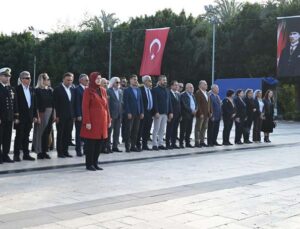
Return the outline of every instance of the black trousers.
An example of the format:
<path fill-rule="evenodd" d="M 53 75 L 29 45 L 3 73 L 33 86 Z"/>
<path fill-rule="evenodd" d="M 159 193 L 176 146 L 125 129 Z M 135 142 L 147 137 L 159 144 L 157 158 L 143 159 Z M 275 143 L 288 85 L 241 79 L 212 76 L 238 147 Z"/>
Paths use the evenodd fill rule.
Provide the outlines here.
<path fill-rule="evenodd" d="M 71 133 L 73 126 L 73 119 L 65 119 L 67 120 L 60 119 L 57 125 L 56 124 L 57 130 L 57 151 L 58 155 L 63 155 L 68 153 L 68 147 Z"/>
<path fill-rule="evenodd" d="M 213 145 L 217 143 L 217 139 L 219 131 L 220 124 L 220 120 L 216 121 L 214 121 L 210 119 L 209 118 L 208 125 L 207 135 L 208 137 L 208 145 Z"/>
<path fill-rule="evenodd" d="M 94 166 L 98 165 L 98 160 L 100 153 L 103 149 L 104 146 L 105 148 L 105 140 L 103 139 L 85 139 L 84 151 L 86 159 L 86 167 Z"/>
<path fill-rule="evenodd" d="M 117 148 L 119 143 L 120 130 L 121 124 L 121 116 L 120 118 L 114 119 L 111 120 L 111 127 L 109 129 L 109 133 L 108 144 L 110 148 L 112 144 L 112 148 Z M 113 135 L 113 140 L 111 140 L 111 135 Z"/>
<path fill-rule="evenodd" d="M 82 150 L 81 144 L 83 141 L 83 139 L 81 139 L 80 134 L 82 122 L 80 121 L 75 121 L 75 127 L 76 131 L 75 140 L 76 145 L 75 148 L 77 154 L 81 154 Z"/>
<path fill-rule="evenodd" d="M 28 122 L 23 121 L 18 124 L 15 124 L 16 133 L 14 145 L 14 154 L 15 156 L 19 156 L 20 154 L 20 150 L 22 149 L 24 155 L 28 155 L 29 153 L 29 138 L 30 132 L 32 128 L 32 122 L 28 121 Z"/>
<path fill-rule="evenodd" d="M 193 117 L 187 118 L 186 116 L 184 119 L 183 117 L 180 123 L 180 145 L 183 145 L 184 140 L 186 144 L 190 144 L 190 136 L 192 131 Z"/>
<path fill-rule="evenodd" d="M 139 132 L 138 134 L 137 147 L 147 147 L 148 145 L 148 141 L 150 137 L 150 134 L 153 121 L 152 115 L 151 111 L 147 111 L 147 109 L 144 114 L 144 118 L 141 120 L 140 121 Z M 141 146 L 141 142 L 142 140 L 142 144 Z"/>
<path fill-rule="evenodd" d="M 231 119 L 223 119 L 224 126 L 223 133 L 223 145 L 224 143 L 228 143 L 230 142 L 229 138 L 230 140 L 230 134 L 233 124 L 233 120 Z"/>
<path fill-rule="evenodd" d="M 261 141 L 261 134 L 262 120 L 260 116 L 255 118 L 254 119 L 253 134 L 253 141 Z"/>
<path fill-rule="evenodd" d="M 240 122 L 235 121 L 235 143 L 240 142 L 245 129 L 244 128 L 245 122 L 242 120 L 240 120 Z"/>
<path fill-rule="evenodd" d="M 122 138 L 122 142 L 125 142 L 126 128 L 127 115 L 125 114 L 123 114 L 122 117 L 121 133 Z"/>
<path fill-rule="evenodd" d="M 49 151 L 49 139 L 52 129 L 52 116 L 49 120 L 47 125 L 42 135 L 41 141 L 42 153 L 45 153 Z"/>
<path fill-rule="evenodd" d="M 0 160 L 1 162 L 3 158 L 7 157 L 10 151 L 11 140 L 12 134 L 12 121 L 2 121 L 0 125 Z"/>
<path fill-rule="evenodd" d="M 136 144 L 138 135 L 140 120 L 140 116 L 132 116 L 132 118 L 130 119 L 126 118 L 126 122 L 125 123 L 126 127 L 125 131 L 125 148 L 128 149 L 135 147 L 136 147 Z"/>
<path fill-rule="evenodd" d="M 167 122 L 166 139 L 166 144 L 167 146 L 172 145 L 172 146 L 176 145 L 176 142 L 178 134 L 178 128 L 180 120 L 180 117 L 176 117 L 170 120 L 172 121 L 168 122 Z"/>
<path fill-rule="evenodd" d="M 253 118 L 249 118 L 244 122 L 244 126 L 243 135 L 244 141 L 249 141 L 250 137 L 250 134 L 253 121 Z"/>

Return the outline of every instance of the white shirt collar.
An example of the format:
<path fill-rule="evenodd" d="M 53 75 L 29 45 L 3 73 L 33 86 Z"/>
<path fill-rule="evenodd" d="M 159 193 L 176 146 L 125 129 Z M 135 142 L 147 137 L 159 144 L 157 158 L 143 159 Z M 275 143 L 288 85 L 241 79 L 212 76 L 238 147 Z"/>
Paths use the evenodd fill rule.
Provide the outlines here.
<path fill-rule="evenodd" d="M 80 85 L 85 91 L 86 86 L 84 86 L 84 85 L 80 83 Z"/>
<path fill-rule="evenodd" d="M 299 42 L 298 40 L 297 42 L 293 43 L 291 43 L 291 47 L 293 47 L 293 48 L 297 46 L 298 46 Z"/>
<path fill-rule="evenodd" d="M 66 87 L 62 82 L 62 86 L 67 90 L 70 90 L 71 86 L 70 87 Z"/>

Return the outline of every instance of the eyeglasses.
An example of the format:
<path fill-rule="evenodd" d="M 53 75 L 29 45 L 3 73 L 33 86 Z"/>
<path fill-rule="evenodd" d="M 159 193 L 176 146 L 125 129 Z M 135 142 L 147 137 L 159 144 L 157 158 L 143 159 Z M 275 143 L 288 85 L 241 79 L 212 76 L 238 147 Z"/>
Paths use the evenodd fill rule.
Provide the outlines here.
<path fill-rule="evenodd" d="M 32 78 L 28 77 L 25 77 L 23 78 L 22 79 L 30 80 Z"/>

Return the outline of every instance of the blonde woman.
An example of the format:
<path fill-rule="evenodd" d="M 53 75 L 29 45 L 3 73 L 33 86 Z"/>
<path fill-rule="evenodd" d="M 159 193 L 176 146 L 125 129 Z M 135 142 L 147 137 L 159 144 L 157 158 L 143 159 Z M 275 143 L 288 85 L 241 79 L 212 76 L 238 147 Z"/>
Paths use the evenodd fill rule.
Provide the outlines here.
<path fill-rule="evenodd" d="M 35 90 L 36 99 L 36 103 L 38 115 L 39 122 L 35 123 L 34 127 L 33 146 L 34 149 L 37 154 L 37 159 L 50 159 L 50 157 L 47 153 L 49 144 L 49 136 L 52 129 L 53 113 L 53 109 L 54 105 L 53 100 L 53 90 L 50 86 L 50 79 L 47 73 L 43 73 L 39 75 L 37 84 Z"/>

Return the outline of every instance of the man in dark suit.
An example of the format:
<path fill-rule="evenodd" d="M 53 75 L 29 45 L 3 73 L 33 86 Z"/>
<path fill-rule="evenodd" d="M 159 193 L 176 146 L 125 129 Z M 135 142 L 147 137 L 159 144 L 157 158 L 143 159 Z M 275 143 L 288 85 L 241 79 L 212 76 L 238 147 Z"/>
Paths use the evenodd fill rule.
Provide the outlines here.
<path fill-rule="evenodd" d="M 140 120 L 144 118 L 144 113 L 143 102 L 140 89 L 138 86 L 138 80 L 136 75 L 131 75 L 130 78 L 130 87 L 124 90 L 123 98 L 124 102 L 124 112 L 126 119 L 126 123 L 125 144 L 126 152 L 132 152 L 130 151 L 138 152 L 140 151 L 136 146 L 138 132 L 139 128 Z"/>
<path fill-rule="evenodd" d="M 29 137 L 33 122 L 38 122 L 36 106 L 35 105 L 34 90 L 30 87 L 31 79 L 29 71 L 24 71 L 20 73 L 19 80 L 19 84 L 16 89 L 16 93 L 18 104 L 19 118 L 20 122 L 17 124 L 15 124 L 16 133 L 14 145 L 14 161 L 19 162 L 20 160 L 20 151 L 22 148 L 23 154 L 23 160 L 35 161 L 35 159 L 29 155 Z"/>
<path fill-rule="evenodd" d="M 292 30 L 289 35 L 289 39 L 290 43 L 284 48 L 281 54 L 278 66 L 278 72 L 279 76 L 289 76 L 287 77 L 294 76 L 300 76 L 300 46 L 299 42 L 300 38 L 300 34 L 298 31 Z"/>
<path fill-rule="evenodd" d="M 10 87 L 9 82 L 11 75 L 11 68 L 1 68 L 0 71 L 0 165 L 4 162 L 10 163 L 14 162 L 8 155 L 10 151 L 11 140 L 12 132 L 12 126 L 13 122 L 18 123 L 19 114 L 17 110 L 17 102 L 15 92 L 11 86 Z"/>
<path fill-rule="evenodd" d="M 83 93 L 89 83 L 89 79 L 87 75 L 85 74 L 81 74 L 79 77 L 79 85 L 75 88 L 74 92 L 75 96 L 75 118 L 76 118 L 75 122 L 76 134 L 75 138 L 76 144 L 75 151 L 76 149 L 76 155 L 80 157 L 82 156 L 82 148 L 81 146 L 83 141 L 81 140 L 84 140 L 80 138 L 80 133 L 82 122 L 82 103 Z"/>
<path fill-rule="evenodd" d="M 169 119 L 167 124 L 166 139 L 166 147 L 169 149 L 177 149 L 180 147 L 176 145 L 176 143 L 178 132 L 178 128 L 181 116 L 181 109 L 180 94 L 178 93 L 179 87 L 179 85 L 177 81 L 172 81 L 170 85 L 170 92 L 171 102 L 173 109 L 173 117 L 170 121 Z"/>
<path fill-rule="evenodd" d="M 73 79 L 73 73 L 68 72 L 63 75 L 63 81 L 60 85 L 55 88 L 53 93 L 54 99 L 54 106 L 56 114 L 56 120 L 55 118 L 57 130 L 57 149 L 58 157 L 63 158 L 68 157 L 72 157 L 68 152 L 68 145 L 70 133 L 72 130 L 73 122 L 75 115 L 74 109 L 75 105 L 75 101 L 74 90 L 72 87 Z"/>
<path fill-rule="evenodd" d="M 186 147 L 193 148 L 193 147 L 190 142 L 190 136 L 192 131 L 193 119 L 196 113 L 197 109 L 196 100 L 193 94 L 194 90 L 194 88 L 192 84 L 187 82 L 186 86 L 186 90 L 185 92 L 181 94 L 180 99 L 181 97 L 181 113 L 182 119 L 180 123 L 180 148 L 184 148 L 184 146 L 183 142 L 185 141 Z"/>
<path fill-rule="evenodd" d="M 220 122 L 222 113 L 221 112 L 221 100 L 218 94 L 219 93 L 219 89 L 218 85 L 214 84 L 211 87 L 211 92 L 209 96 L 210 106 L 210 116 L 208 124 L 208 129 L 207 133 L 208 143 L 209 146 L 218 146 L 222 145 L 218 143 L 217 140 L 218 135 L 219 131 Z"/>
<path fill-rule="evenodd" d="M 112 151 L 115 152 L 123 152 L 118 148 L 119 142 L 120 130 L 121 124 L 123 105 L 123 93 L 121 89 L 120 88 L 120 82 L 121 82 L 119 77 L 113 77 L 110 81 L 109 89 L 107 91 L 109 102 L 109 107 L 111 119 L 111 125 L 109 129 L 109 149 L 108 149 L 110 152 L 111 142 L 112 144 Z M 113 141 L 111 141 L 111 137 L 113 131 Z"/>
<path fill-rule="evenodd" d="M 151 150 L 148 146 L 148 141 L 150 137 L 150 133 L 153 119 L 152 120 L 153 110 L 152 112 L 153 107 L 153 103 L 152 90 L 151 92 L 152 86 L 152 80 L 150 76 L 146 75 L 142 77 L 142 81 L 144 85 L 145 86 L 140 87 L 142 96 L 144 108 L 144 117 L 145 118 L 140 121 L 139 134 L 138 138 L 137 147 L 141 148 L 142 145 L 142 150 Z M 142 139 L 142 143 L 141 145 L 141 141 Z"/>

